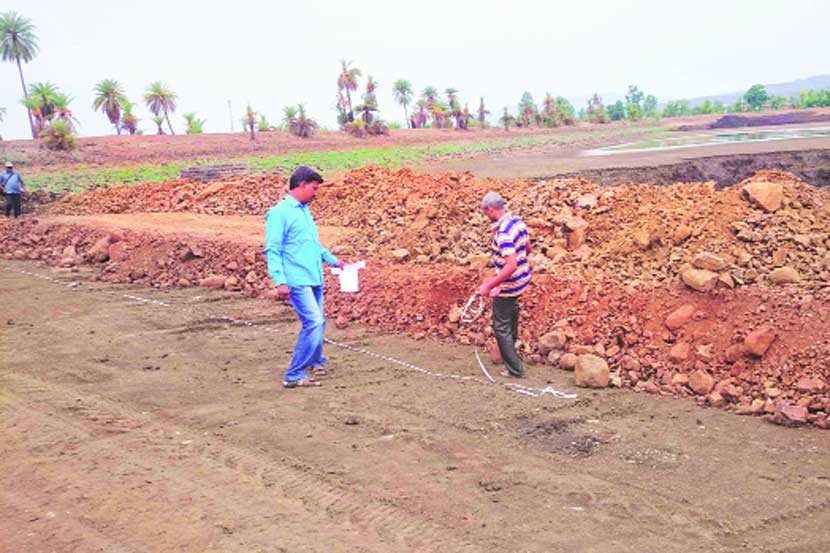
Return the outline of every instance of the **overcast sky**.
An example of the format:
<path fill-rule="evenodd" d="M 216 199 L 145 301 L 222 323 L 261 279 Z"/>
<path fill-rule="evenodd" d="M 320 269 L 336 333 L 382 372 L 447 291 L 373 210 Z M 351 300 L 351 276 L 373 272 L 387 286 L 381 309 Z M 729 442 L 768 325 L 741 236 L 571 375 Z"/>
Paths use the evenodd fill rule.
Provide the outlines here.
<path fill-rule="evenodd" d="M 346 58 L 380 82 L 378 97 L 384 119 L 403 121 L 402 109 L 392 101 L 391 84 L 405 77 L 420 91 L 424 86 L 455 87 L 474 110 L 482 94 L 493 113 L 508 105 L 514 111 L 522 92 L 528 89 L 538 102 L 547 91 L 579 101 L 592 92 L 621 95 L 632 82 L 661 100 L 746 89 L 754 82 L 779 82 L 830 72 L 827 24 L 830 19 L 830 3 L 825 0 L 699 0 L 688 2 L 604 0 L 568 1 L 419 0 L 414 2 L 323 0 L 210 2 L 203 0 L 144 0 L 137 2 L 78 0 L 3 0 L 0 10 L 13 10 L 35 22 L 41 49 L 37 58 L 23 67 L 27 82 L 52 81 L 74 97 L 71 105 L 85 135 L 113 133 L 104 115 L 91 111 L 94 84 L 105 77 L 121 80 L 131 100 L 138 102 L 149 81 L 161 80 L 179 94 L 179 110 L 173 119 L 177 132 L 184 127 L 180 113 L 194 111 L 207 120 L 206 132 L 230 131 L 229 99 L 236 131 L 247 101 L 275 121 L 286 104 L 302 102 L 322 125 L 335 126 L 334 106 L 339 59 Z M 19 104 L 22 93 L 15 64 L 0 64 L 0 104 L 9 111 L 0 131 L 5 139 L 27 137 L 26 112 Z M 143 130 L 154 133 L 149 113 L 142 105 L 138 112 Z"/>

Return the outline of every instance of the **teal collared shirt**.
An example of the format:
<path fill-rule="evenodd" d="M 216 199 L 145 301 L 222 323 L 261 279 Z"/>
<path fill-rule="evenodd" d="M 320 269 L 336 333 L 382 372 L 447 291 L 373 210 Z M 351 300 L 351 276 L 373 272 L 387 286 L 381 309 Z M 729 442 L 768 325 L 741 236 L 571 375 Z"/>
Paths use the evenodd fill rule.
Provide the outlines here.
<path fill-rule="evenodd" d="M 319 286 L 323 284 L 323 262 L 333 265 L 338 263 L 337 258 L 327 249 L 321 245 L 317 227 L 307 205 L 300 203 L 290 194 L 271 208 L 266 215 L 265 252 L 269 274 L 275 284 L 293 286 Z"/>

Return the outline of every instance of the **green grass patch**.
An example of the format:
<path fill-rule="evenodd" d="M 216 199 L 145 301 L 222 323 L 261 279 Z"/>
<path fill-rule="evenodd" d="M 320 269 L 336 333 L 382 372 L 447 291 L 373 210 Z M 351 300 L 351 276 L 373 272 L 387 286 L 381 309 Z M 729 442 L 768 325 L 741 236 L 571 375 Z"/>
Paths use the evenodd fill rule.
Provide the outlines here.
<path fill-rule="evenodd" d="M 46 189 L 52 191 L 79 191 L 101 186 L 127 185 L 148 182 L 162 182 L 178 178 L 181 170 L 196 165 L 223 162 L 244 162 L 252 173 L 271 172 L 289 172 L 301 165 L 311 166 L 327 175 L 367 165 L 376 165 L 393 168 L 416 165 L 424 161 L 437 160 L 447 156 L 526 149 L 556 144 L 565 145 L 589 139 L 606 139 L 637 135 L 654 135 L 669 132 L 659 127 L 633 127 L 594 131 L 577 131 L 570 133 L 513 137 L 495 140 L 474 142 L 456 142 L 400 147 L 366 148 L 346 151 L 300 152 L 284 155 L 215 160 L 190 160 L 158 165 L 87 169 L 83 168 L 71 169 L 64 168 L 57 172 L 37 174 L 25 177 L 29 189 Z"/>

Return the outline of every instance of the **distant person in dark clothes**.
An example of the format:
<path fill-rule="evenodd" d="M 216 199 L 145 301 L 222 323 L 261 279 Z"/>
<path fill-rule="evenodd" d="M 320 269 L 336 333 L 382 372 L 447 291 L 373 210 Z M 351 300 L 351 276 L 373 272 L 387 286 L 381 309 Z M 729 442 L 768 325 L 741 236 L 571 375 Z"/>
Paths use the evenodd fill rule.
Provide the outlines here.
<path fill-rule="evenodd" d="M 493 328 L 499 351 L 507 369 L 501 376 L 520 378 L 524 377 L 524 368 L 515 348 L 515 344 L 518 339 L 519 317 L 520 310 L 519 297 L 531 283 L 531 271 L 528 261 L 530 249 L 530 240 L 526 224 L 507 210 L 503 199 L 497 192 L 489 192 L 483 197 L 482 208 L 485 215 L 493 222 L 492 252 L 496 275 L 485 279 L 477 292 L 484 298 L 492 297 L 492 316 Z"/>
<path fill-rule="evenodd" d="M 10 217 L 13 211 L 15 219 L 21 215 L 21 194 L 25 189 L 24 183 L 20 174 L 14 171 L 14 167 L 12 162 L 5 162 L 5 172 L 0 175 L 0 183 L 6 196 L 6 202 L 5 213 L 6 217 Z"/>

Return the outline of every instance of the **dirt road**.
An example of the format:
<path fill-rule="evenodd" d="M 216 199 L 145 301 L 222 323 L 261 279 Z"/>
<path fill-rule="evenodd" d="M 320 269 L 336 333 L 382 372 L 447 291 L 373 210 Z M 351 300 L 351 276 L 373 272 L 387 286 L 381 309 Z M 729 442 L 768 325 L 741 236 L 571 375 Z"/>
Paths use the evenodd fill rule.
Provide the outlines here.
<path fill-rule="evenodd" d="M 436 378 L 342 349 L 328 348 L 333 373 L 322 389 L 288 392 L 278 387 L 279 373 L 292 349 L 296 324 L 288 306 L 192 289 L 167 291 L 118 287 L 89 281 L 80 273 L 66 273 L 29 263 L 5 261 L 0 266 L 0 361 L 0 552 L 169 552 L 386 552 L 431 551 L 579 552 L 706 551 L 823 552 L 830 548 L 830 447 L 825 432 L 777 427 L 759 420 L 696 407 L 692 402 L 617 391 L 580 391 L 576 401 L 522 396 L 501 386 Z M 328 336 L 447 374 L 478 376 L 471 348 L 383 335 L 356 326 L 330 331 Z M 572 390 L 569 373 L 531 366 L 528 383 Z M 268 325 L 273 333 L 210 318 L 229 315 Z M 53 283 L 14 271 L 27 270 L 58 279 Z M 162 301 L 165 305 L 137 301 L 122 294 Z"/>

